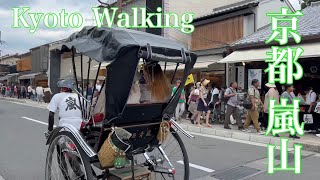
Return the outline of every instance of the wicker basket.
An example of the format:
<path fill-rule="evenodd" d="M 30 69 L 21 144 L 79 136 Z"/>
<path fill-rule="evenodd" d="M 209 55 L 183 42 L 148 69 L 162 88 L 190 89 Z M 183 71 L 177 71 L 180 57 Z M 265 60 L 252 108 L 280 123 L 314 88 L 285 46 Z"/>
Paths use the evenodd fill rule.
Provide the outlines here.
<path fill-rule="evenodd" d="M 111 141 L 111 135 L 114 133 L 110 133 L 108 137 L 103 144 L 98 153 L 98 157 L 102 168 L 110 168 L 114 166 L 114 162 L 117 155 L 120 153 L 118 148 L 113 145 Z"/>
<path fill-rule="evenodd" d="M 168 121 L 165 121 L 161 122 L 159 130 L 157 136 L 158 141 L 161 143 L 163 143 L 166 139 L 168 135 L 170 132 L 170 125 Z"/>

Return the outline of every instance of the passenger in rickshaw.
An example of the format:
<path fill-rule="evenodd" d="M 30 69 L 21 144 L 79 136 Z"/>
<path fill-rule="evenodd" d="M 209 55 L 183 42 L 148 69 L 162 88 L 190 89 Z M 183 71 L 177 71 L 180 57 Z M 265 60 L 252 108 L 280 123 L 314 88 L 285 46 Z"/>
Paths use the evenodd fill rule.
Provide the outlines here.
<path fill-rule="evenodd" d="M 145 64 L 143 67 L 143 77 L 145 80 L 146 84 L 146 88 L 141 90 L 141 96 L 143 96 L 143 94 L 150 94 L 149 98 L 148 96 L 144 97 L 144 101 L 141 102 L 144 103 L 164 103 L 168 101 L 170 97 L 171 93 L 170 83 L 162 70 L 160 65 L 158 64 Z"/>
<path fill-rule="evenodd" d="M 152 64 L 150 65 L 143 65 L 143 73 L 137 71 L 135 75 L 128 99 L 127 103 L 128 105 L 133 104 L 158 103 L 164 103 L 168 101 L 170 97 L 171 92 L 170 88 L 169 83 L 159 64 Z M 94 119 L 95 123 L 102 121 L 104 117 L 105 107 L 105 93 L 100 93 L 100 94 L 94 107 L 93 116 L 94 114 Z M 105 87 L 104 85 L 101 92 L 105 92 Z"/>

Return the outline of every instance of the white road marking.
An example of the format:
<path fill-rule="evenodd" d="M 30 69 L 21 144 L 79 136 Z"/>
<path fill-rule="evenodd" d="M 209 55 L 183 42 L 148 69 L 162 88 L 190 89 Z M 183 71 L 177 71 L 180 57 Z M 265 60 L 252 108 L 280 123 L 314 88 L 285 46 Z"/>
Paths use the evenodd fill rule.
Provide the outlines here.
<path fill-rule="evenodd" d="M 31 118 L 25 117 L 21 117 L 24 119 L 35 122 L 40 124 L 47 125 L 49 124 L 38 120 L 36 120 Z M 54 127 L 56 127 L 55 124 Z M 0 180 L 1 180 L 1 179 L 0 178 Z"/>
<path fill-rule="evenodd" d="M 195 164 L 189 163 L 189 166 L 203 171 L 210 173 L 214 172 L 216 170 L 214 170 L 201 166 Z M 183 165 L 185 163 L 181 160 L 176 162 Z"/>

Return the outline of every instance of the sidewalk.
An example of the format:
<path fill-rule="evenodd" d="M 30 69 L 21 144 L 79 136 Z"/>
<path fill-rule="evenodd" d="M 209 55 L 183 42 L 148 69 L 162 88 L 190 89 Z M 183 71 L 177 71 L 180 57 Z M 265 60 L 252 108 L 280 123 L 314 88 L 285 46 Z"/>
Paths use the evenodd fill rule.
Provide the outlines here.
<path fill-rule="evenodd" d="M 280 138 L 276 137 L 261 135 L 257 134 L 253 128 L 249 128 L 251 131 L 251 133 L 248 133 L 237 130 L 237 126 L 231 126 L 233 129 L 229 130 L 224 129 L 222 124 L 216 124 L 212 125 L 212 128 L 208 128 L 204 127 L 200 128 L 193 124 L 191 124 L 189 120 L 182 119 L 182 122 L 180 123 L 181 127 L 190 132 L 199 133 L 203 134 L 216 136 L 221 137 L 247 141 L 258 143 L 280 145 Z M 294 143 L 299 143 L 303 145 L 303 150 L 315 152 L 320 153 L 320 138 L 310 133 L 306 133 L 302 138 L 297 140 L 293 139 L 290 139 L 289 144 L 289 148 L 292 148 Z M 48 104 L 44 103 L 38 103 L 34 101 L 27 99 L 20 99 L 14 98 L 0 97 L 0 100 L 4 100 L 18 103 L 23 104 L 34 107 L 46 109 Z M 288 137 L 288 135 L 281 135 L 281 137 Z"/>
<path fill-rule="evenodd" d="M 250 133 L 239 131 L 237 126 L 236 125 L 232 125 L 230 130 L 224 129 L 222 124 L 214 124 L 211 128 L 203 127 L 198 127 L 194 124 L 191 124 L 189 120 L 186 120 L 182 119 L 181 124 L 180 122 L 181 127 L 190 132 L 198 133 L 215 136 L 227 138 L 232 138 L 232 139 L 248 141 L 257 143 L 268 144 L 273 144 L 279 146 L 280 144 L 280 138 L 271 136 L 260 135 L 256 133 L 255 129 L 250 127 L 251 133 Z M 292 139 L 290 138 L 289 144 L 289 148 L 293 148 L 293 144 L 298 143 L 303 145 L 303 150 L 315 152 L 320 153 L 320 138 L 310 133 L 306 133 L 299 139 Z M 287 139 L 289 134 L 285 134 L 283 135 L 279 135 L 282 137 L 286 137 Z"/>
<path fill-rule="evenodd" d="M 35 101 L 33 101 L 29 99 L 17 99 L 16 97 L 14 98 L 4 97 L 0 97 L 0 100 L 3 100 L 17 103 L 24 104 L 29 106 L 41 108 L 46 109 L 48 105 L 49 104 L 43 103 L 45 102 L 39 103 Z"/>

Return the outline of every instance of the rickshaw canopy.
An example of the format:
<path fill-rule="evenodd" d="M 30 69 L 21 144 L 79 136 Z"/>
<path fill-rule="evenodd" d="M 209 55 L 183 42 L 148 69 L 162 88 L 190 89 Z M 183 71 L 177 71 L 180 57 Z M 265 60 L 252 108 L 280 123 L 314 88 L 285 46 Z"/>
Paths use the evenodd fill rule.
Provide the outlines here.
<path fill-rule="evenodd" d="M 148 33 L 122 28 L 112 28 L 104 27 L 100 28 L 92 26 L 88 26 L 83 28 L 80 32 L 73 33 L 66 41 L 62 46 L 61 49 L 62 52 L 69 51 L 73 48 L 75 48 L 77 53 L 80 53 L 89 57 L 99 62 L 103 62 L 112 61 L 128 50 L 138 47 L 139 48 L 147 47 L 148 43 L 151 47 L 153 53 L 160 54 L 171 57 L 181 56 L 181 49 L 184 49 L 186 53 L 190 54 L 193 58 L 192 59 L 196 58 L 196 54 L 187 51 L 183 45 L 177 42 L 164 37 L 155 35 Z M 180 58 L 176 58 L 173 62 L 179 63 L 183 63 Z"/>

